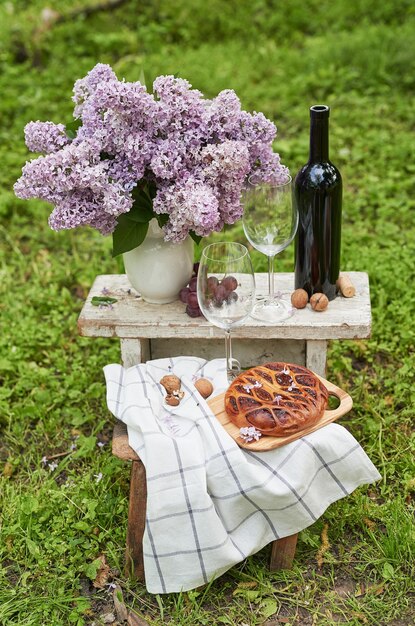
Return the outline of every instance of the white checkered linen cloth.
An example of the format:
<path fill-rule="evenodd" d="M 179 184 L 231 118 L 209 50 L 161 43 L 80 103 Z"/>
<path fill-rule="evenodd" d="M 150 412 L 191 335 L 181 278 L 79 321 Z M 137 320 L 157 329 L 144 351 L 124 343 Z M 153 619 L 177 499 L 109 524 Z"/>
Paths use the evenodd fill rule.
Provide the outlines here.
<path fill-rule="evenodd" d="M 128 426 L 129 443 L 141 458 L 146 468 L 148 494 L 145 530 L 143 542 L 146 589 L 153 593 L 186 591 L 208 582 L 275 539 L 294 534 L 315 522 L 331 503 L 351 493 L 357 486 L 378 480 L 380 475 L 361 447 L 349 432 L 340 425 L 332 424 L 285 446 L 268 452 L 255 453 L 239 447 L 223 428 L 194 386 L 194 381 L 201 376 L 211 380 L 217 395 L 228 387 L 224 359 L 208 361 L 193 357 L 179 357 L 172 359 L 158 359 L 126 369 L 113 363 L 104 368 L 107 385 L 107 401 L 110 411 Z M 165 391 L 158 381 L 169 372 L 180 376 L 185 396 L 178 407 L 168 407 L 164 402 Z"/>

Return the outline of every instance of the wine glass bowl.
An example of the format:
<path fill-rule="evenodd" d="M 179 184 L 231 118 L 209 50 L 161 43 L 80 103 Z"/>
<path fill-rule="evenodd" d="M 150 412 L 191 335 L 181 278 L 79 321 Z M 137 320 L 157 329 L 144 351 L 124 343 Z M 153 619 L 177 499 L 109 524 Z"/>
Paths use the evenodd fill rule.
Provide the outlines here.
<path fill-rule="evenodd" d="M 291 191 L 291 177 L 287 177 L 287 180 L 280 184 L 274 184 L 262 183 L 255 185 L 249 182 L 243 197 L 244 212 L 243 217 L 243 226 L 246 237 L 253 247 L 267 256 L 269 261 L 268 282 L 269 291 L 268 296 L 259 300 L 255 306 L 252 315 L 260 320 L 268 322 L 277 322 L 290 317 L 291 307 L 274 294 L 274 257 L 283 250 L 293 241 L 298 225 L 298 214 L 292 202 Z"/>
<path fill-rule="evenodd" d="M 244 245 L 233 242 L 220 242 L 211 244 L 204 249 L 201 256 L 197 282 L 197 296 L 200 309 L 207 320 L 216 326 L 225 330 L 228 379 L 233 379 L 240 369 L 239 363 L 232 357 L 230 333 L 232 328 L 239 326 L 248 318 L 252 311 L 255 301 L 255 282 L 253 269 L 248 250 Z"/>

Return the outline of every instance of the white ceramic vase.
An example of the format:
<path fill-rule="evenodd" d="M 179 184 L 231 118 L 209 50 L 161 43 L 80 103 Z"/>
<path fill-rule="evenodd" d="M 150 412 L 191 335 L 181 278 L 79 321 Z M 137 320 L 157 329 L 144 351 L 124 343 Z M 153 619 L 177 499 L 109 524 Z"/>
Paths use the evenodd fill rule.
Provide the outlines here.
<path fill-rule="evenodd" d="M 157 304 L 166 304 L 176 300 L 181 289 L 186 286 L 192 276 L 194 252 L 194 242 L 189 236 L 183 242 L 178 244 L 164 241 L 164 235 L 154 217 L 149 223 L 148 233 L 142 244 L 136 248 L 123 254 L 124 267 L 130 283 L 146 302 Z"/>

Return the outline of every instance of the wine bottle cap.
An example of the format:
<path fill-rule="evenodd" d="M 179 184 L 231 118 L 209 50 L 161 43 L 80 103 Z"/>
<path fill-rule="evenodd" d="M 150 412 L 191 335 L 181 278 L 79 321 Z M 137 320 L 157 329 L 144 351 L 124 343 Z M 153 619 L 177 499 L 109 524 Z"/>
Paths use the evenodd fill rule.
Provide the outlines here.
<path fill-rule="evenodd" d="M 310 107 L 310 117 L 313 119 L 325 119 L 329 117 L 330 111 L 330 107 L 326 105 L 314 105 Z"/>

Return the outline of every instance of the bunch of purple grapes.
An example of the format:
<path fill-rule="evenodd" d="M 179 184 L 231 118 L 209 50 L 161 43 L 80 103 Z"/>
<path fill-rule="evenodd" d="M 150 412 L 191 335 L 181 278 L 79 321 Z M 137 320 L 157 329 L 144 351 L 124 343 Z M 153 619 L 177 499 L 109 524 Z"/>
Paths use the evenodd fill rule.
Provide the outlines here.
<path fill-rule="evenodd" d="M 213 306 L 217 307 L 221 307 L 223 303 L 230 304 L 238 300 L 238 295 L 235 290 L 237 289 L 238 283 L 235 277 L 231 276 L 225 276 L 220 282 L 216 276 L 211 276 L 207 279 L 208 297 Z"/>
<path fill-rule="evenodd" d="M 193 318 L 198 317 L 203 315 L 199 307 L 197 295 L 197 276 L 199 267 L 199 263 L 195 263 L 193 267 L 193 274 L 191 279 L 187 287 L 182 288 L 179 294 L 179 297 L 182 302 L 186 304 L 186 312 L 189 316 Z"/>
<path fill-rule="evenodd" d="M 209 300 L 214 306 L 219 307 L 225 302 L 229 304 L 238 300 L 238 295 L 235 290 L 237 289 L 238 283 L 235 277 L 231 276 L 225 276 L 220 282 L 216 276 L 210 276 L 207 280 L 207 285 Z M 186 313 L 191 317 L 198 317 L 203 315 L 199 307 L 197 295 L 197 276 L 199 263 L 195 263 L 194 268 L 193 275 L 187 287 L 183 288 L 180 292 L 179 296 L 181 301 L 186 304 Z"/>

